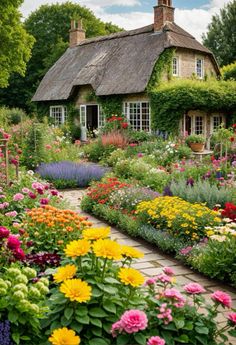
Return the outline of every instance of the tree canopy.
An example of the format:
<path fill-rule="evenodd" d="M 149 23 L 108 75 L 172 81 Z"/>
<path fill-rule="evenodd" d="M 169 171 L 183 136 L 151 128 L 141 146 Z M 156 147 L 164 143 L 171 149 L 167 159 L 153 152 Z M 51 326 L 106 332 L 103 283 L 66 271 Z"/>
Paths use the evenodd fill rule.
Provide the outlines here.
<path fill-rule="evenodd" d="M 0 7 L 0 88 L 7 87 L 10 76 L 13 72 L 18 73 L 24 75 L 26 68 L 27 63 L 30 58 L 31 50 L 34 40 L 32 36 L 27 33 L 22 24 L 20 18 L 21 18 L 20 13 L 18 9 L 23 2 L 23 0 L 1 0 Z"/>
<path fill-rule="evenodd" d="M 236 60 L 236 36 L 235 32 L 236 24 L 236 0 L 234 0 L 228 4 L 221 10 L 219 15 L 215 15 L 212 17 L 212 21 L 208 27 L 208 32 L 203 37 L 203 41 L 204 45 L 208 47 L 215 55 L 220 65 L 221 66 L 229 64 Z"/>
<path fill-rule="evenodd" d="M 15 75 L 12 76 L 9 88 L 4 91 L 0 90 L 0 102 L 5 105 L 26 108 L 26 110 L 32 109 L 30 103 L 31 98 L 35 91 L 40 81 L 46 72 L 63 53 L 67 48 L 69 44 L 69 37 L 70 23 L 71 19 L 75 19 L 82 18 L 87 38 L 110 34 L 121 30 L 119 27 L 110 23 L 103 23 L 100 19 L 96 18 L 92 11 L 77 4 L 71 2 L 67 2 L 62 4 L 43 5 L 37 10 L 32 13 L 26 20 L 24 24 L 26 30 L 36 39 L 32 52 L 32 56 L 28 64 L 26 75 L 23 79 Z"/>

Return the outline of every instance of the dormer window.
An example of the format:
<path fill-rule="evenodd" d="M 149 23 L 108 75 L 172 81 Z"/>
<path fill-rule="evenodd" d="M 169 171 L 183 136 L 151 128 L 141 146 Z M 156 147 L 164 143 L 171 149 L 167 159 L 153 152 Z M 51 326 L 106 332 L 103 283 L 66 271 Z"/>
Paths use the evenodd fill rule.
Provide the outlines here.
<path fill-rule="evenodd" d="M 173 57 L 172 64 L 172 72 L 173 76 L 179 76 L 180 72 L 179 74 L 179 57 L 175 57 L 177 56 Z"/>
<path fill-rule="evenodd" d="M 199 79 L 203 79 L 204 75 L 204 59 L 202 58 L 197 57 L 196 60 L 196 75 Z"/>

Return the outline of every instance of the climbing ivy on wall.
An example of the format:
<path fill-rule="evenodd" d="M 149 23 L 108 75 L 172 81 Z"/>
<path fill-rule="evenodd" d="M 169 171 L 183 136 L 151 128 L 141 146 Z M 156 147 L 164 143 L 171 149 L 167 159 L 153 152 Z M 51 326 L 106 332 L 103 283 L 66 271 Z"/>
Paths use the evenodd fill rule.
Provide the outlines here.
<path fill-rule="evenodd" d="M 121 95 L 100 96 L 96 96 L 95 92 L 93 91 L 87 95 L 86 100 L 87 101 L 95 101 L 101 106 L 106 117 L 107 118 L 111 117 L 112 115 L 113 114 L 122 115 L 123 109 L 122 105 L 123 101 L 123 96 Z"/>
<path fill-rule="evenodd" d="M 180 80 L 163 83 L 151 91 L 150 95 L 152 110 L 152 121 L 153 129 L 158 129 L 166 131 L 170 133 L 177 133 L 179 126 L 179 122 L 183 115 L 190 110 L 200 110 L 208 112 L 223 112 L 227 114 L 227 121 L 229 125 L 235 117 L 236 111 L 236 81 L 219 81 L 212 79 L 207 81 L 187 80 Z"/>

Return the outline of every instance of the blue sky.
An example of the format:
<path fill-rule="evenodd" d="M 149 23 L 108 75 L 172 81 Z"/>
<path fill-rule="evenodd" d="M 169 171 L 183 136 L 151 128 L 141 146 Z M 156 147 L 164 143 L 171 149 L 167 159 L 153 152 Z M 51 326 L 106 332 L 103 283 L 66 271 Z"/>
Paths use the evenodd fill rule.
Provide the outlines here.
<path fill-rule="evenodd" d="M 112 22 L 127 30 L 138 28 L 153 23 L 153 8 L 157 3 L 158 0 L 69 0 L 71 1 L 87 7 L 91 9 L 97 17 L 106 22 Z M 207 31 L 207 26 L 211 21 L 212 15 L 219 13 L 221 7 L 233 0 L 173 0 L 173 6 L 176 8 L 175 13 L 175 22 L 189 32 L 197 39 L 201 41 L 202 34 Z M 21 8 L 22 15 L 25 18 L 32 12 L 44 4 L 61 3 L 65 2 L 67 0 L 25 0 Z"/>

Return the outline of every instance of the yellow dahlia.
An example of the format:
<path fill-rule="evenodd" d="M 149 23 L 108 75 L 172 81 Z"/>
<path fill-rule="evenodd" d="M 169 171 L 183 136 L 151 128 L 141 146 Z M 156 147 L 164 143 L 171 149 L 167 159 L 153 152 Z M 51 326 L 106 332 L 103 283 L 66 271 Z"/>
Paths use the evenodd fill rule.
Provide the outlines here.
<path fill-rule="evenodd" d="M 65 297 L 69 298 L 72 301 L 76 301 L 80 303 L 86 302 L 90 300 L 91 298 L 91 287 L 85 282 L 80 279 L 70 279 L 63 282 L 60 287 L 60 292 L 64 293 Z"/>
<path fill-rule="evenodd" d="M 130 285 L 134 287 L 137 287 L 143 284 L 145 280 L 144 276 L 138 271 L 132 268 L 120 268 L 118 275 L 118 276 L 123 284 L 128 285 Z"/>
<path fill-rule="evenodd" d="M 121 246 L 115 241 L 113 241 L 109 239 L 100 239 L 94 243 L 93 246 L 93 250 L 96 256 L 99 257 L 107 258 L 108 259 L 119 260 L 122 258 L 121 251 Z"/>
<path fill-rule="evenodd" d="M 122 255 L 126 257 L 137 259 L 142 258 L 144 255 L 144 253 L 132 247 L 124 245 L 123 244 L 121 248 L 122 250 Z"/>
<path fill-rule="evenodd" d="M 53 345 L 79 345 L 80 343 L 80 337 L 75 335 L 77 334 L 72 330 L 70 330 L 65 327 L 62 328 L 54 330 L 52 334 L 49 338 L 49 340 L 52 344 Z"/>
<path fill-rule="evenodd" d="M 73 278 L 77 270 L 76 266 L 74 265 L 67 265 L 63 267 L 59 267 L 57 271 L 53 276 L 55 282 L 59 283 L 64 281 L 65 280 Z"/>
<path fill-rule="evenodd" d="M 83 230 L 82 234 L 84 239 L 91 240 L 96 240 L 109 237 L 110 233 L 110 227 L 102 227 L 98 228 L 92 228 Z"/>
<path fill-rule="evenodd" d="M 90 242 L 85 239 L 81 239 L 79 240 L 75 240 L 69 243 L 64 250 L 65 253 L 67 257 L 71 257 L 74 258 L 78 256 L 82 256 L 86 255 L 89 251 L 91 246 Z"/>

